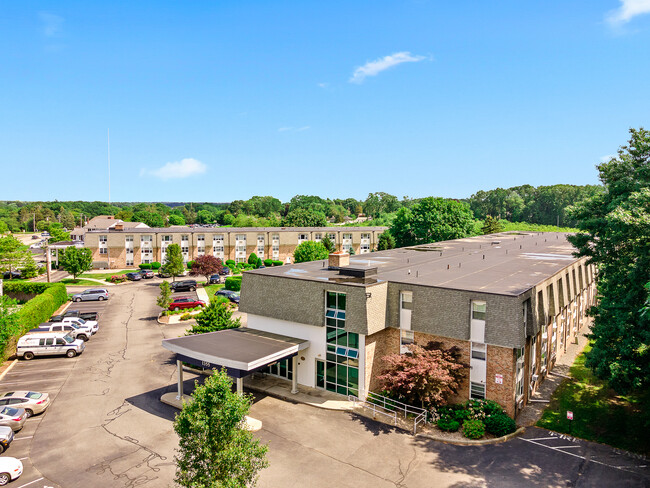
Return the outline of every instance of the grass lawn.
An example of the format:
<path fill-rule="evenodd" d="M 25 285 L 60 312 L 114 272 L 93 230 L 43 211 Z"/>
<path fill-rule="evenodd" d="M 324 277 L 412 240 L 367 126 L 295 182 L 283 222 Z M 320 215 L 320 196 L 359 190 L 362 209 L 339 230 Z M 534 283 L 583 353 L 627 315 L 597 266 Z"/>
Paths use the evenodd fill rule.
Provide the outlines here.
<path fill-rule="evenodd" d="M 75 280 L 71 278 L 67 278 L 60 281 L 62 283 L 67 285 L 78 286 L 102 286 L 101 284 L 95 281 L 80 279 Z"/>
<path fill-rule="evenodd" d="M 565 380 L 554 393 L 537 426 L 589 440 L 607 444 L 619 448 L 644 454 L 650 454 L 650 436 L 648 436 L 648 424 L 650 420 L 650 392 L 646 391 L 625 396 L 616 394 L 606 383 L 596 378 L 585 365 L 585 356 L 583 352 L 576 360 L 570 370 L 573 380 Z M 569 421 L 565 415 L 567 411 L 573 411 L 574 421 Z M 588 344 L 585 352 L 591 350 Z"/>
<path fill-rule="evenodd" d="M 78 276 L 80 278 L 91 278 L 103 281 L 112 276 L 126 274 L 131 272 L 135 272 L 139 271 L 137 268 L 133 270 L 128 270 L 116 272 L 100 273 L 84 273 Z"/>
<path fill-rule="evenodd" d="M 222 284 L 213 284 L 211 285 L 204 285 L 204 288 L 212 302 L 215 297 L 214 294 L 225 286 Z"/>

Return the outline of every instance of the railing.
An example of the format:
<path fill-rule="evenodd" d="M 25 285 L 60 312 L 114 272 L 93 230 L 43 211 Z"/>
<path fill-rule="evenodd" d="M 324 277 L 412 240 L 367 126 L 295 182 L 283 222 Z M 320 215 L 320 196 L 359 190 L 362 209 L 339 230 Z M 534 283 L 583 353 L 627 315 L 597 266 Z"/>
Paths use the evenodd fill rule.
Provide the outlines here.
<path fill-rule="evenodd" d="M 357 396 L 350 394 L 348 399 L 353 402 L 355 406 L 358 404 L 364 408 L 372 410 L 374 414 L 378 413 L 385 416 L 393 419 L 394 425 L 397 425 L 397 419 L 398 415 L 408 421 L 410 415 L 413 419 L 413 434 L 416 434 L 418 426 L 426 422 L 428 414 L 427 410 L 423 408 L 410 405 L 378 394 L 373 392 L 367 392 L 363 390 L 359 390 L 359 395 Z"/>

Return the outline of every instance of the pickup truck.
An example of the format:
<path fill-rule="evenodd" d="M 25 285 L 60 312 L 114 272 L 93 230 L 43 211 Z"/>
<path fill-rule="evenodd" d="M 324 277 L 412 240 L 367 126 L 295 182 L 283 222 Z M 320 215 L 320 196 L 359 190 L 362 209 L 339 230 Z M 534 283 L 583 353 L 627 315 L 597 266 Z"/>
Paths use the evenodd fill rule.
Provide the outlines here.
<path fill-rule="evenodd" d="M 38 328 L 29 330 L 29 334 L 41 332 L 58 332 L 67 333 L 74 339 L 80 339 L 83 341 L 89 340 L 93 333 L 91 329 L 78 327 L 76 324 L 57 322 L 47 322 L 40 324 Z"/>
<path fill-rule="evenodd" d="M 50 318 L 50 322 L 60 322 L 65 318 L 72 317 L 81 318 L 85 320 L 98 321 L 99 313 L 91 311 L 89 312 L 82 312 L 78 310 L 69 310 L 64 313 L 65 314 L 53 316 Z"/>

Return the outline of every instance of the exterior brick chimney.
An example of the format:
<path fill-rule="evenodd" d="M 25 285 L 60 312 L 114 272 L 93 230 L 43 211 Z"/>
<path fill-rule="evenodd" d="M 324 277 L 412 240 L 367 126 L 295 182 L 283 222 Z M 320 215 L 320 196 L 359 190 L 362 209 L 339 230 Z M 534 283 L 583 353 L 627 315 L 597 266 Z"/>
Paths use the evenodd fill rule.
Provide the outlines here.
<path fill-rule="evenodd" d="M 342 267 L 349 266 L 350 260 L 350 254 L 344 251 L 338 251 L 329 254 L 329 268 L 338 268 Z"/>

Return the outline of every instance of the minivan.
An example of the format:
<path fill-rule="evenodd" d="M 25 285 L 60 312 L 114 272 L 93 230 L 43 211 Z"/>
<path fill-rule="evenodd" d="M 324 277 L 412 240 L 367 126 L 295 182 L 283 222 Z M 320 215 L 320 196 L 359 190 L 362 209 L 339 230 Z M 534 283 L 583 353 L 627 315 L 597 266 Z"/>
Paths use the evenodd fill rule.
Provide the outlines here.
<path fill-rule="evenodd" d="M 30 332 L 19 339 L 17 345 L 17 356 L 30 361 L 34 356 L 57 355 L 65 355 L 71 359 L 84 351 L 85 345 L 84 341 L 80 339 L 74 339 L 68 332 Z"/>
<path fill-rule="evenodd" d="M 109 292 L 105 289 L 89 289 L 80 293 L 73 295 L 72 300 L 76 302 L 85 301 L 98 300 L 100 301 L 109 299 Z"/>

